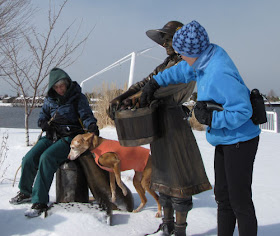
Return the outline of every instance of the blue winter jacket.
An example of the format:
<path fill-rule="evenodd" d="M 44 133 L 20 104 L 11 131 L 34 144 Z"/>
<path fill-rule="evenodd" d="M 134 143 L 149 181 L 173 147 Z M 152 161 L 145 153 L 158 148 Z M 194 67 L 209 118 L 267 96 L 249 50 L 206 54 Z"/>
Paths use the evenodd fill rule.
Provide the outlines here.
<path fill-rule="evenodd" d="M 260 129 L 258 125 L 253 124 L 252 120 L 250 119 L 252 115 L 252 108 L 250 100 L 250 91 L 246 86 L 233 62 L 224 49 L 212 43 L 199 58 L 195 62 L 192 66 L 189 66 L 187 62 L 183 61 L 172 67 L 161 72 L 154 76 L 154 78 L 160 86 L 167 86 L 168 84 L 187 83 L 193 80 L 197 82 L 198 101 L 211 101 L 222 105 L 224 109 L 223 111 L 213 111 L 211 127 L 207 127 L 206 136 L 208 142 L 214 146 L 222 144 L 223 145 L 227 145 L 249 140 L 259 135 L 260 133 Z"/>
<path fill-rule="evenodd" d="M 53 84 L 61 79 L 67 78 L 69 82 L 69 88 L 64 96 L 59 96 L 52 88 L 52 86 L 49 87 L 48 95 L 45 99 L 40 114 L 39 113 L 38 126 L 44 120 L 49 121 L 54 116 L 53 122 L 63 128 L 82 128 L 78 118 L 82 121 L 84 128 L 88 128 L 91 123 L 96 125 L 97 121 L 93 114 L 86 97 L 81 91 L 81 87 L 74 80 L 73 82 L 64 71 L 60 69 L 56 69 L 56 72 L 50 74 L 50 80 L 49 84 Z"/>

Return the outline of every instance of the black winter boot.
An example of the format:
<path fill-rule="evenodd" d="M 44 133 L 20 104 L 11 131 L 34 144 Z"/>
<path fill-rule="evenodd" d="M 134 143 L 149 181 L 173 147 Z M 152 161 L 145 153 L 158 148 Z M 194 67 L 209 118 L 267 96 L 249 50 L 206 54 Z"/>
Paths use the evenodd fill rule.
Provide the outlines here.
<path fill-rule="evenodd" d="M 48 205 L 43 203 L 33 203 L 33 206 L 32 204 L 31 209 L 26 211 L 25 214 L 26 217 L 31 218 L 37 217 L 39 216 L 44 212 L 48 210 Z"/>
<path fill-rule="evenodd" d="M 24 203 L 28 203 L 31 202 L 31 196 L 29 195 L 27 195 L 21 192 L 18 192 L 16 196 L 9 200 L 9 203 L 12 204 L 16 205 Z"/>

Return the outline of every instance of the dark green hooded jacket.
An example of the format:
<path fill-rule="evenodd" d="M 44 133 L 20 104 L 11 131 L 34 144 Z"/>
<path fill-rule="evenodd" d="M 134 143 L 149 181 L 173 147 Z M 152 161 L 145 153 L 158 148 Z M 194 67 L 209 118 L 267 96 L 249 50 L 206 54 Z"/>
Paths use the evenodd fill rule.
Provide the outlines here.
<path fill-rule="evenodd" d="M 43 120 L 49 121 L 53 116 L 54 118 L 52 124 L 61 128 L 64 130 L 67 129 L 67 130 L 81 128 L 81 123 L 80 125 L 79 118 L 80 118 L 85 129 L 87 129 L 91 124 L 95 124 L 98 129 L 97 125 L 96 125 L 97 121 L 93 114 L 86 97 L 81 91 L 81 87 L 79 86 L 77 82 L 71 80 L 71 79 L 67 73 L 61 69 L 57 68 L 53 68 L 50 73 L 49 78 L 48 96 L 45 98 L 43 106 L 40 113 L 38 123 L 39 127 Z M 67 90 L 64 96 L 58 95 L 52 87 L 57 82 L 63 79 L 67 79 L 68 83 Z"/>

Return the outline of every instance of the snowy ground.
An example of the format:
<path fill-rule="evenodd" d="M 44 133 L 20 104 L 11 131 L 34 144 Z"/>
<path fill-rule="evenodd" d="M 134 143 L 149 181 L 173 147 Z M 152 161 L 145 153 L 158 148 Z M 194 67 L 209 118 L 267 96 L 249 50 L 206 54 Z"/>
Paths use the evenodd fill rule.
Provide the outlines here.
<path fill-rule="evenodd" d="M 9 199 L 15 195 L 18 190 L 17 186 L 20 175 L 18 173 L 16 187 L 12 186 L 13 179 L 16 171 L 21 163 L 21 158 L 30 148 L 24 146 L 24 140 L 25 138 L 24 129 L 12 129 L 0 128 L 0 140 L 2 140 L 3 135 L 8 134 L 8 145 L 7 158 L 0 167 L 0 235 L 4 236 L 9 235 L 27 235 L 38 236 L 49 235 L 54 236 L 75 235 L 84 236 L 88 235 L 103 236 L 113 235 L 116 236 L 131 236 L 154 232 L 162 220 L 155 218 L 156 210 L 156 204 L 153 198 L 147 193 L 148 203 L 142 212 L 138 213 L 133 213 L 114 211 L 112 221 L 113 225 L 109 226 L 102 223 L 92 214 L 86 213 L 55 212 L 54 214 L 46 218 L 40 218 L 29 219 L 25 218 L 24 213 L 30 206 L 29 204 L 16 206 L 8 204 Z M 279 154 L 280 134 L 266 133 L 262 133 L 259 148 L 256 159 L 255 164 L 253 186 L 253 195 L 259 226 L 259 236 L 276 236 L 280 235 L 280 218 L 279 214 L 280 210 L 280 187 L 279 182 L 280 176 L 279 171 L 280 161 Z M 216 230 L 216 205 L 214 198 L 213 190 L 194 196 L 194 209 L 189 213 L 188 220 L 187 235 L 199 236 L 200 235 L 217 235 Z M 214 183 L 213 158 L 214 148 L 207 143 L 204 132 L 194 131 L 198 143 L 202 154 L 206 170 L 210 181 L 213 186 Z M 132 181 L 133 171 L 127 171 L 122 173 L 123 179 L 125 183 L 132 191 L 135 201 L 135 205 L 139 204 L 140 200 L 133 186 Z M 106 128 L 101 130 L 101 136 L 112 139 L 117 139 L 115 128 Z M 31 142 L 35 142 L 41 130 L 34 129 L 30 131 Z M 50 193 L 51 200 L 55 202 L 55 187 L 53 183 Z M 236 231 L 234 235 L 239 235 Z"/>

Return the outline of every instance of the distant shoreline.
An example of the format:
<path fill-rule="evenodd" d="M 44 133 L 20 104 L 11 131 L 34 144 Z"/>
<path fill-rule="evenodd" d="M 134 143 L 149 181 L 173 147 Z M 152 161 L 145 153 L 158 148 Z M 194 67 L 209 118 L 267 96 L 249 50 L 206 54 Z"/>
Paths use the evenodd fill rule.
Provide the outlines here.
<path fill-rule="evenodd" d="M 0 102 L 0 106 L 7 107 L 24 107 L 24 104 L 16 103 L 3 103 L 1 100 Z M 43 104 L 38 104 L 36 105 L 34 106 L 36 107 L 42 107 Z"/>
<path fill-rule="evenodd" d="M 0 108 L 1 106 L 4 107 L 25 107 L 24 104 L 18 103 L 3 103 L 1 100 L 0 103 Z M 44 105 L 40 103 L 38 104 L 37 104 L 33 107 L 40 108 Z M 88 104 L 92 107 L 95 105 L 93 104 Z"/>

